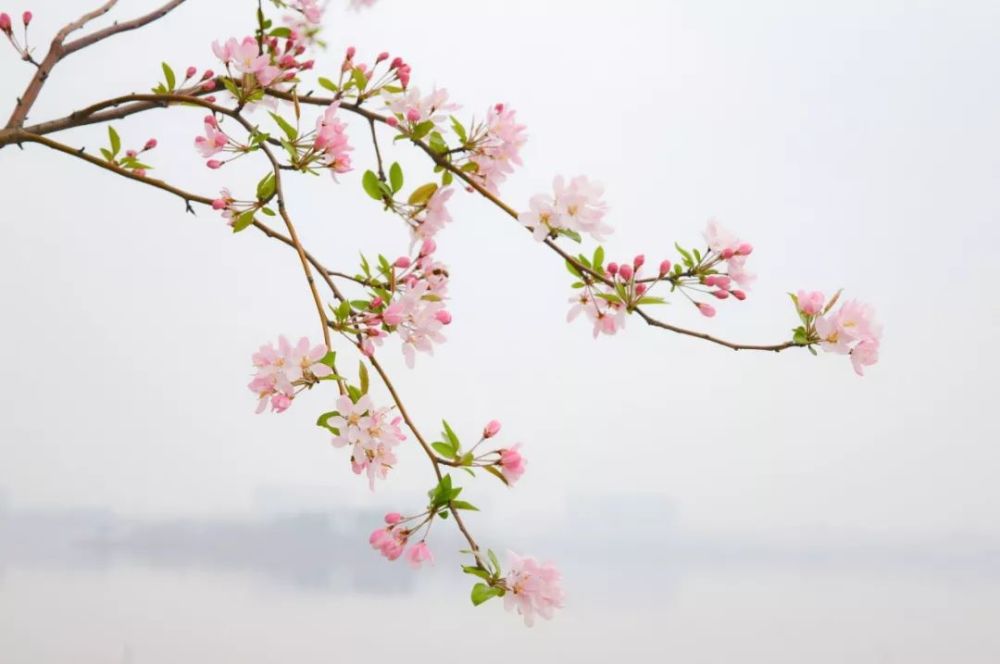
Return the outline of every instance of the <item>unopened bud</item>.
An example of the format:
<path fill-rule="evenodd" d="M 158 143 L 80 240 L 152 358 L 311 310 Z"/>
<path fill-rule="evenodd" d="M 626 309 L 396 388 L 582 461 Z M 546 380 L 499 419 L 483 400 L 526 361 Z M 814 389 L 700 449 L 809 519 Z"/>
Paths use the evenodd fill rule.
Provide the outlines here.
<path fill-rule="evenodd" d="M 612 262 L 606 266 L 606 270 L 609 275 L 614 276 L 617 274 L 619 267 L 616 263 Z"/>
<path fill-rule="evenodd" d="M 747 295 L 744 291 L 740 290 L 734 290 L 730 293 L 738 300 L 742 301 L 746 299 Z"/>
<path fill-rule="evenodd" d="M 194 77 L 197 73 L 197 68 L 193 66 L 189 66 L 186 70 L 185 74 L 187 79 Z"/>
<path fill-rule="evenodd" d="M 753 249 L 752 245 L 748 243 L 744 243 L 739 246 L 737 250 L 737 254 L 745 256 L 750 255 Z"/>
<path fill-rule="evenodd" d="M 144 146 L 144 150 L 151 150 L 157 147 L 158 143 L 155 138 L 151 138 L 146 142 Z"/>
<path fill-rule="evenodd" d="M 405 256 L 401 256 L 394 261 L 394 266 L 401 269 L 406 269 L 412 264 L 409 258 Z"/>
<path fill-rule="evenodd" d="M 483 438 L 490 438 L 496 435 L 500 431 L 501 427 L 501 423 L 496 420 L 492 420 L 484 427 L 483 434 Z"/>
<path fill-rule="evenodd" d="M 381 62 L 389 58 L 389 53 L 387 52 L 382 52 L 377 56 L 376 60 L 376 64 Z"/>
<path fill-rule="evenodd" d="M 710 318 L 715 316 L 716 310 L 710 305 L 706 303 L 696 303 L 696 305 L 702 315 Z"/>
<path fill-rule="evenodd" d="M 624 264 L 619 267 L 618 273 L 622 280 L 628 281 L 632 278 L 633 274 L 633 270 L 631 266 L 627 264 Z"/>
<path fill-rule="evenodd" d="M 0 13 L 0 31 L 9 34 L 12 30 L 12 25 L 10 16 L 6 13 Z"/>
<path fill-rule="evenodd" d="M 412 123 L 415 123 L 419 121 L 421 116 L 419 110 L 413 108 L 407 109 L 406 116 L 407 120 Z"/>
<path fill-rule="evenodd" d="M 207 162 L 206 165 L 209 168 L 214 170 L 220 168 L 224 163 L 218 160 L 212 159 Z"/>
<path fill-rule="evenodd" d="M 452 322 L 452 315 L 446 310 L 439 310 L 435 315 L 435 319 L 442 324 L 447 325 Z"/>
<path fill-rule="evenodd" d="M 22 20 L 25 27 L 29 25 L 33 17 L 33 13 L 29 11 L 25 11 L 22 15 Z"/>
<path fill-rule="evenodd" d="M 667 275 L 670 271 L 672 266 L 671 261 L 665 260 L 660 263 L 659 269 L 659 274 L 661 277 Z"/>
<path fill-rule="evenodd" d="M 712 295 L 721 300 L 729 298 L 730 293 L 729 291 L 720 289 L 712 292 Z"/>
<path fill-rule="evenodd" d="M 395 525 L 402 521 L 403 518 L 401 514 L 394 512 L 390 513 L 387 513 L 384 518 L 385 522 L 390 525 Z"/>
<path fill-rule="evenodd" d="M 421 246 L 420 255 L 421 257 L 431 255 L 436 249 L 436 244 L 433 239 L 428 238 L 423 241 Z"/>
<path fill-rule="evenodd" d="M 645 259 L 644 255 L 639 254 L 635 257 L 633 261 L 633 266 L 636 271 L 644 265 Z"/>

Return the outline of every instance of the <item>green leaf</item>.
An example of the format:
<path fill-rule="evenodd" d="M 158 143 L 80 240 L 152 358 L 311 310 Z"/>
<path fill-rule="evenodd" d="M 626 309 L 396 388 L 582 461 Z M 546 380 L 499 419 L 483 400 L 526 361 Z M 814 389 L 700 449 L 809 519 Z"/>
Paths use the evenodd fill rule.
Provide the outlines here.
<path fill-rule="evenodd" d="M 667 303 L 665 299 L 661 297 L 651 296 L 646 296 L 641 298 L 638 302 L 639 305 L 652 304 L 665 304 Z"/>
<path fill-rule="evenodd" d="M 467 566 L 463 565 L 462 569 L 464 573 L 476 576 L 485 580 L 492 580 L 492 575 L 488 571 L 476 566 Z"/>
<path fill-rule="evenodd" d="M 359 362 L 359 372 L 360 390 L 362 394 L 367 394 L 369 389 L 369 374 L 363 360 Z"/>
<path fill-rule="evenodd" d="M 111 162 L 114 161 L 114 156 L 111 151 L 105 148 L 100 148 L 100 151 L 107 161 Z"/>
<path fill-rule="evenodd" d="M 435 442 L 431 444 L 432 448 L 444 457 L 449 459 L 455 457 L 455 451 L 449 444 L 441 442 Z"/>
<path fill-rule="evenodd" d="M 494 567 L 496 575 L 500 575 L 501 571 L 501 567 L 496 555 L 492 549 L 488 549 L 487 554 Z"/>
<path fill-rule="evenodd" d="M 424 205 L 434 194 L 437 191 L 438 187 L 437 183 L 427 183 L 419 187 L 412 192 L 408 200 L 409 205 Z"/>
<path fill-rule="evenodd" d="M 329 79 L 324 77 L 319 77 L 318 82 L 320 86 L 330 91 L 335 92 L 339 90 L 338 86 Z"/>
<path fill-rule="evenodd" d="M 273 37 L 286 38 L 291 36 L 291 30 L 287 27 L 279 27 L 270 31 L 269 35 Z"/>
<path fill-rule="evenodd" d="M 257 199 L 261 201 L 268 200 L 274 193 L 276 189 L 276 179 L 273 172 L 269 172 L 257 185 Z"/>
<path fill-rule="evenodd" d="M 397 193 L 403 186 L 404 179 L 402 170 L 398 162 L 394 162 L 391 166 L 389 172 L 389 177 L 393 194 Z"/>
<path fill-rule="evenodd" d="M 368 80 L 364 72 L 363 72 L 358 68 L 353 68 L 351 76 L 352 80 L 357 87 L 359 91 L 364 90 L 367 84 Z"/>
<path fill-rule="evenodd" d="M 452 509 L 461 510 L 479 511 L 479 509 L 470 503 L 465 501 L 457 500 L 453 500 L 450 505 Z"/>
<path fill-rule="evenodd" d="M 419 140 L 428 134 L 435 126 L 434 121 L 427 120 L 416 125 L 411 132 L 411 138 L 415 140 Z"/>
<path fill-rule="evenodd" d="M 112 126 L 108 125 L 108 131 L 112 155 L 115 156 L 118 154 L 121 148 L 121 142 L 120 137 L 116 130 Z"/>
<path fill-rule="evenodd" d="M 324 428 L 340 436 L 339 430 L 333 427 L 328 424 L 329 420 L 340 415 L 338 411 L 330 411 L 320 415 L 316 422 L 317 426 Z"/>
<path fill-rule="evenodd" d="M 269 112 L 270 115 L 283 131 L 286 135 L 289 141 L 294 141 L 298 135 L 298 130 L 279 115 L 273 112 Z"/>
<path fill-rule="evenodd" d="M 444 430 L 443 432 L 446 438 L 452 445 L 456 450 L 460 449 L 460 443 L 459 439 L 450 426 L 446 420 L 442 420 Z"/>
<path fill-rule="evenodd" d="M 239 232 L 244 230 L 252 224 L 254 220 L 254 210 L 250 209 L 240 214 L 235 220 L 232 227 L 234 232 Z"/>
<path fill-rule="evenodd" d="M 582 243 L 582 236 L 577 232 L 570 229 L 562 228 L 558 230 L 559 234 L 566 236 L 578 243 Z"/>
<path fill-rule="evenodd" d="M 362 177 L 362 184 L 364 189 L 369 196 L 375 200 L 381 201 L 383 198 L 383 193 L 381 187 L 381 183 L 376 174 L 372 170 L 367 170 Z"/>
<path fill-rule="evenodd" d="M 694 263 L 693 259 L 690 253 L 684 249 L 677 243 L 675 241 L 675 247 L 682 256 L 684 263 L 688 268 L 693 267 Z"/>
<path fill-rule="evenodd" d="M 594 250 L 593 261 L 593 267 L 596 272 L 602 272 L 604 257 L 605 259 L 605 251 L 603 246 L 599 246 Z"/>
<path fill-rule="evenodd" d="M 581 279 L 583 278 L 583 275 L 573 262 L 567 259 L 565 262 L 568 271 L 574 276 Z"/>
<path fill-rule="evenodd" d="M 477 606 L 485 602 L 494 597 L 502 596 L 503 592 L 501 589 L 495 588 L 483 583 L 477 583 L 473 588 L 471 594 L 472 603 Z"/>
<path fill-rule="evenodd" d="M 176 77 L 171 67 L 164 61 L 161 65 L 165 77 L 166 85 L 168 91 L 173 91 L 176 86 Z"/>

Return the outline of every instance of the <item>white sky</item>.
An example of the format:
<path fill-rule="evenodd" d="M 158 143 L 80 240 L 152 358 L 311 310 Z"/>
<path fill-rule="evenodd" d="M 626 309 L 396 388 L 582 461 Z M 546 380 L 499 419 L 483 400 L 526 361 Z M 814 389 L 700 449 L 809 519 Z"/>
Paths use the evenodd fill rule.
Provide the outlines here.
<path fill-rule="evenodd" d="M 751 264 L 761 277 L 747 303 L 725 303 L 710 322 L 680 302 L 659 312 L 666 319 L 748 343 L 782 341 L 797 319 L 784 292 L 802 287 L 846 292 L 875 304 L 885 325 L 882 361 L 860 380 L 840 356 L 740 354 L 630 322 L 625 334 L 593 342 L 587 325 L 564 323 L 570 279 L 561 264 L 510 220 L 477 197 L 459 195 L 438 246 L 453 273 L 450 342 L 408 372 L 394 342 L 381 353 L 422 428 L 434 433 L 444 416 L 467 438 L 492 417 L 503 420 L 505 442 L 523 441 L 530 472 L 513 492 L 481 482 L 467 493 L 491 506 L 490 520 L 546 520 L 582 495 L 657 493 L 670 500 L 686 527 L 791 537 L 798 529 L 830 528 L 900 539 L 966 533 L 998 538 L 998 425 L 993 409 L 1000 318 L 995 299 L 1000 143 L 1000 6 L 992 2 L 469 2 L 382 0 L 366 13 L 329 12 L 330 52 L 319 57 L 318 73 L 332 76 L 346 44 L 368 58 L 385 48 L 412 63 L 414 85 L 447 87 L 469 116 L 500 100 L 513 105 L 530 130 L 523 168 L 502 188 L 504 199 L 521 208 L 557 174 L 586 174 L 605 183 L 615 234 L 606 247 L 611 258 L 671 256 L 673 240 L 692 245 L 712 215 L 756 245 Z M 280 333 L 317 337 L 315 314 L 293 253 L 249 231 L 234 238 L 214 214 L 185 215 L 180 201 L 36 146 L 0 150 L 3 238 L 0 242 L 0 342 L 6 350 L 0 390 L 0 483 L 20 506 L 108 506 L 132 514 L 247 512 L 257 488 L 275 486 L 353 504 L 370 502 L 367 487 L 312 422 L 336 398 L 333 388 L 303 396 L 285 416 L 253 415 L 249 355 Z M 161 61 L 214 67 L 210 40 L 249 32 L 252 2 L 191 0 L 164 21 L 76 55 L 58 66 L 31 116 L 38 122 L 98 99 L 153 86 Z M 407 248 L 406 231 L 362 194 L 359 174 L 374 163 L 364 124 L 351 122 L 357 171 L 340 180 L 291 178 L 291 211 L 308 246 L 328 264 L 353 270 L 359 250 L 397 255 Z M 150 157 L 161 177 L 208 194 L 225 185 L 248 191 L 264 167 L 208 172 L 191 146 L 202 113 L 175 108 L 115 124 L 128 146 L 156 135 L 161 145 Z M 419 505 L 431 471 L 410 442 L 397 471 L 375 499 L 406 510 Z M 33 33 L 40 42 L 89 3 L 35 0 Z M 12 104 L 31 72 L 7 50 L 0 60 L 0 94 Z M 420 154 L 400 144 L 389 158 L 403 161 L 409 185 L 431 175 Z M 96 126 L 58 138 L 96 151 L 106 131 Z M 142 14 L 153 2 L 122 0 L 119 18 Z"/>

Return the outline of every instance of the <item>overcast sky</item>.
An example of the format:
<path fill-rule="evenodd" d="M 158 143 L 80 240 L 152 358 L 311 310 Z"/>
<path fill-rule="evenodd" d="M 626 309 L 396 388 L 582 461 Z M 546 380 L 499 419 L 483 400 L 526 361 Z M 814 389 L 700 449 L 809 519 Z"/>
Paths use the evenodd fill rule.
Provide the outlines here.
<path fill-rule="evenodd" d="M 547 522 L 585 495 L 656 494 L 669 501 L 686 528 L 787 536 L 802 529 L 830 528 L 900 539 L 966 533 L 1000 539 L 996 391 L 1000 321 L 996 300 L 1000 157 L 1000 5 L 994 2 L 634 2 L 382 0 L 367 13 L 329 12 L 329 52 L 318 57 L 317 73 L 333 76 L 343 48 L 352 43 L 366 58 L 386 49 L 412 63 L 414 85 L 446 87 L 467 117 L 500 100 L 513 106 L 530 131 L 522 168 L 501 189 L 504 199 L 521 208 L 557 174 L 585 174 L 605 183 L 614 235 L 606 245 L 610 258 L 671 257 L 672 243 L 697 244 L 706 220 L 713 216 L 755 245 L 751 266 L 761 275 L 749 301 L 721 304 L 717 318 L 704 320 L 682 301 L 661 310 L 662 318 L 738 341 L 779 342 L 797 322 L 786 292 L 798 288 L 837 289 L 875 304 L 885 328 L 881 361 L 860 380 L 840 355 L 736 353 L 629 321 L 625 333 L 593 342 L 587 324 L 565 324 L 569 279 L 562 265 L 511 220 L 472 194 L 453 198 L 454 223 L 439 236 L 440 255 L 451 267 L 454 322 L 440 351 L 408 371 L 394 341 L 380 351 L 422 428 L 434 433 L 443 416 L 467 439 L 492 417 L 504 421 L 503 442 L 523 442 L 530 472 L 512 492 L 482 481 L 466 491 L 492 508 L 488 520 Z M 337 504 L 369 504 L 369 489 L 313 422 L 335 399 L 333 386 L 304 395 L 285 415 L 253 415 L 249 354 L 279 334 L 318 336 L 314 310 L 294 254 L 252 231 L 234 237 L 218 217 L 206 210 L 191 218 L 177 199 L 34 145 L 1 150 L 0 341 L 6 350 L 0 387 L 0 484 L 18 506 L 106 506 L 131 514 L 246 514 L 262 486 Z M 253 2 L 191 0 L 163 21 L 75 55 L 58 66 L 31 115 L 34 121 L 55 117 L 98 99 L 154 86 L 161 62 L 215 67 L 209 42 L 250 32 Z M 306 245 L 328 264 L 353 271 L 359 250 L 399 255 L 409 246 L 405 229 L 363 195 L 359 175 L 375 161 L 362 124 L 350 121 L 356 171 L 340 179 L 288 177 L 290 208 Z M 157 136 L 156 175 L 210 195 L 224 185 L 247 192 L 264 171 L 260 164 L 209 172 L 192 147 L 202 112 L 173 108 L 115 124 L 128 147 Z M 374 499 L 405 511 L 419 506 L 432 474 L 414 444 L 407 443 L 397 470 Z M 34 0 L 36 43 L 78 14 L 85 3 Z M 0 60 L 0 93 L 10 106 L 32 72 L 8 50 Z M 413 184 L 432 175 L 421 155 L 401 144 L 391 149 Z M 95 151 L 105 139 L 103 126 L 61 134 L 60 139 Z M 122 0 L 117 17 L 142 14 L 153 2 Z"/>

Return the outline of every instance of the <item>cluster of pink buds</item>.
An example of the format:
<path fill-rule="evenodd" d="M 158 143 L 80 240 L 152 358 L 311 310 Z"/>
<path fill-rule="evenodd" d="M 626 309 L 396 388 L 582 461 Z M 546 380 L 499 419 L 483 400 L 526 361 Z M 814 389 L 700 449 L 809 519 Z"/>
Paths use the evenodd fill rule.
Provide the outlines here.
<path fill-rule="evenodd" d="M 18 39 L 14 32 L 12 21 L 11 17 L 6 13 L 0 13 L 0 31 L 6 36 L 8 40 L 18 53 L 22 59 L 29 61 L 33 60 L 31 54 L 32 50 L 28 44 L 28 27 L 32 21 L 33 15 L 31 11 L 24 11 L 22 15 L 23 33 L 23 45 Z"/>
<path fill-rule="evenodd" d="M 121 138 L 115 129 L 109 125 L 108 130 L 110 144 L 108 148 L 101 148 L 100 152 L 109 163 L 132 172 L 135 176 L 145 177 L 148 169 L 153 168 L 139 159 L 141 155 L 156 148 L 159 142 L 154 138 L 148 139 L 141 149 L 128 149 L 121 153 Z"/>
<path fill-rule="evenodd" d="M 357 328 L 352 330 L 362 335 L 362 352 L 371 356 L 376 345 L 391 333 L 399 334 L 402 342 L 402 350 L 408 367 L 414 367 L 416 351 L 433 354 L 433 346 L 446 340 L 440 329 L 452 322 L 452 316 L 447 310 L 445 300 L 449 276 L 446 266 L 434 259 L 436 245 L 433 240 L 424 240 L 416 257 L 402 256 L 391 264 L 386 261 L 380 268 L 380 275 L 388 281 L 374 285 L 373 296 L 363 311 L 355 315 Z"/>
<path fill-rule="evenodd" d="M 823 294 L 817 291 L 809 292 L 801 290 L 796 294 L 791 295 L 803 325 L 794 330 L 793 340 L 801 345 L 818 344 L 824 351 L 849 355 L 855 372 L 860 376 L 864 376 L 864 367 L 874 365 L 878 360 L 882 327 L 876 320 L 873 307 L 855 300 L 844 302 L 837 311 L 833 310 L 840 297 L 839 291 L 827 302 Z"/>
<path fill-rule="evenodd" d="M 367 394 L 358 394 L 356 400 L 345 394 L 338 399 L 336 410 L 322 415 L 321 424 L 335 435 L 332 440 L 333 446 L 339 448 L 351 446 L 351 463 L 353 472 L 359 475 L 363 473 L 368 477 L 370 487 L 373 491 L 376 480 L 384 480 L 396 462 L 395 447 L 406 438 L 400 427 L 402 420 L 400 416 L 393 416 L 390 408 L 376 408 Z"/>
<path fill-rule="evenodd" d="M 352 46 L 347 48 L 344 58 L 341 63 L 339 77 L 336 83 L 327 79 L 320 79 L 320 85 L 336 93 L 341 97 L 352 95 L 359 101 L 377 94 L 399 94 L 408 87 L 412 68 L 400 57 L 391 58 L 390 54 L 384 51 L 379 53 L 370 65 L 355 60 L 356 48 Z"/>
<path fill-rule="evenodd" d="M 433 557 L 424 538 L 406 548 L 411 539 L 416 539 L 415 534 L 426 527 L 428 531 L 432 513 L 428 511 L 416 516 L 405 517 L 397 513 L 387 513 L 384 518 L 386 526 L 375 530 L 371 535 L 369 539 L 370 544 L 386 558 L 391 561 L 397 560 L 406 552 L 406 559 L 414 569 L 419 568 L 423 563 L 433 563 Z"/>
<path fill-rule="evenodd" d="M 238 200 L 234 198 L 228 188 L 222 188 L 218 198 L 212 200 L 211 209 L 218 211 L 234 231 L 240 231 L 252 224 L 254 220 L 254 214 L 266 206 L 265 201 L 257 200 Z M 271 214 L 268 207 L 264 212 Z"/>
<path fill-rule="evenodd" d="M 333 370 L 327 362 L 328 348 L 322 344 L 312 346 L 307 338 L 302 337 L 296 345 L 291 345 L 285 337 L 280 336 L 277 347 L 270 343 L 262 346 L 251 358 L 257 373 L 247 387 L 258 396 L 257 413 L 261 413 L 269 404 L 274 412 L 283 412 L 289 407 L 297 394 L 316 385 L 319 381 L 333 375 Z"/>
<path fill-rule="evenodd" d="M 643 278 L 642 273 L 645 263 L 645 255 L 638 255 L 630 262 L 603 264 L 604 255 L 603 248 L 598 247 L 591 260 L 581 254 L 575 261 L 566 263 L 570 272 L 580 279 L 572 286 L 579 291 L 570 298 L 571 307 L 566 320 L 573 321 L 582 311 L 593 324 L 593 334 L 595 338 L 601 334 L 612 335 L 624 327 L 626 316 L 638 306 L 649 304 L 662 304 L 664 299 L 652 296 L 649 290 L 659 282 L 666 279 L 671 266 L 668 260 L 661 262 L 657 276 L 652 278 Z"/>

